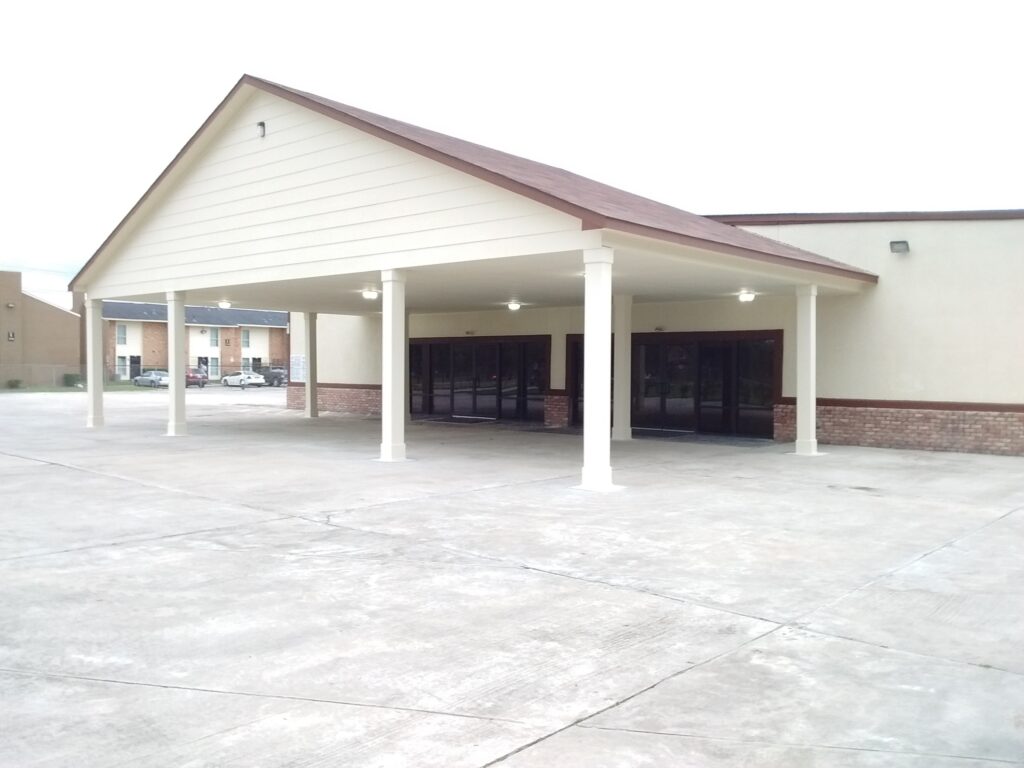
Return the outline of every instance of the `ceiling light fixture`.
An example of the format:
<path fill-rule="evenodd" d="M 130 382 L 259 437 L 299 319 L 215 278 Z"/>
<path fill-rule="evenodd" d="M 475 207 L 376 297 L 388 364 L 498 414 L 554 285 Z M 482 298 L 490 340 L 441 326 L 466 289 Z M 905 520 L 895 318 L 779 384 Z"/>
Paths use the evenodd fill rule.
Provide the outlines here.
<path fill-rule="evenodd" d="M 738 294 L 738 300 L 743 303 L 747 303 L 752 302 L 756 298 L 756 294 L 754 291 L 743 289 Z"/>
<path fill-rule="evenodd" d="M 374 288 L 367 288 L 361 291 L 362 297 L 367 300 L 376 300 L 379 295 L 379 291 Z"/>
<path fill-rule="evenodd" d="M 522 305 L 518 300 L 512 300 L 507 303 L 507 308 L 511 311 L 518 311 Z"/>
<path fill-rule="evenodd" d="M 221 300 L 217 302 L 217 306 L 221 309 L 227 309 L 231 308 L 232 304 L 229 300 Z"/>

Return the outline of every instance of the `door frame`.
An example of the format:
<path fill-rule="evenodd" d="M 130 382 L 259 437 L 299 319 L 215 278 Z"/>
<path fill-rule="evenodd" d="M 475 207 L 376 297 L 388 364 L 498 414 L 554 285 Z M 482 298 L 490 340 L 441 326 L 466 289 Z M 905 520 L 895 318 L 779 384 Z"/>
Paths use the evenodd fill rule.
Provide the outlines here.
<path fill-rule="evenodd" d="M 679 344 L 696 343 L 699 347 L 701 342 L 772 341 L 776 352 L 773 359 L 772 386 L 774 394 L 773 405 L 779 404 L 782 399 L 784 340 L 784 331 L 780 328 L 759 330 L 715 331 L 677 331 L 635 332 L 631 334 L 630 351 L 636 343 L 675 343 Z M 566 391 L 569 402 L 569 423 L 574 426 L 579 424 L 578 414 L 579 400 L 582 396 L 581 386 L 582 372 L 574 363 L 572 351 L 573 343 L 583 344 L 583 334 L 566 334 Z M 699 351 L 698 354 L 698 378 L 697 385 L 699 394 Z M 699 432 L 699 414 L 695 414 L 697 421 L 697 429 Z M 630 403 L 630 417 L 632 422 L 633 407 Z M 699 400 L 695 405 L 695 410 L 699 410 Z"/>

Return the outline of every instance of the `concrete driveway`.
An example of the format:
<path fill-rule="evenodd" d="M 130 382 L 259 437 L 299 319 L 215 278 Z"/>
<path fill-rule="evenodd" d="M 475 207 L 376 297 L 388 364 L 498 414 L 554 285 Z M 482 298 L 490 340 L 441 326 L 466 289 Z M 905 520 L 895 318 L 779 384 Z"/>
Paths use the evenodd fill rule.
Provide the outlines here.
<path fill-rule="evenodd" d="M 282 408 L 284 390 L 226 392 L 189 390 L 190 437 L 164 438 L 166 391 L 108 394 L 108 427 L 86 431 L 83 394 L 0 394 L 0 766 L 360 766 L 562 768 L 606 766 L 883 766 L 939 768 L 1024 764 L 1024 459 L 836 447 L 817 458 L 797 458 L 773 443 L 636 440 L 614 448 L 621 491 L 600 495 L 576 490 L 580 438 L 478 425 L 420 424 L 410 426 L 409 463 L 376 463 L 379 422 L 331 415 L 310 422 Z"/>

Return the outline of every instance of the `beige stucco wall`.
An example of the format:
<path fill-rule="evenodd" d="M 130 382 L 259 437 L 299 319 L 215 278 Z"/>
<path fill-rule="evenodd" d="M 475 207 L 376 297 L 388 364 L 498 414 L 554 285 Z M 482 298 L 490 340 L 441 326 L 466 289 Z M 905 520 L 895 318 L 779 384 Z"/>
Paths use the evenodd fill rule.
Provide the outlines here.
<path fill-rule="evenodd" d="M 1015 296 L 1024 284 L 1024 221 L 961 221 L 830 224 L 752 227 L 748 229 L 878 273 L 880 283 L 855 295 L 821 295 L 818 299 L 818 396 L 828 398 L 998 403 L 1024 403 L 1024 313 Z M 672 303 L 633 304 L 633 331 L 783 330 L 783 395 L 795 395 L 795 295 L 766 295 L 747 305 L 731 299 Z M 565 335 L 583 332 L 583 307 L 525 308 L 516 313 L 501 311 L 415 315 L 410 317 L 410 338 L 543 334 L 552 336 L 551 385 L 556 390 L 565 387 Z M 380 317 L 361 318 L 320 315 L 320 380 L 326 382 L 380 384 Z M 293 317 L 293 356 L 302 352 L 301 315 Z M 911 252 L 899 256 L 889 251 L 890 240 L 908 240 Z"/>
<path fill-rule="evenodd" d="M 381 319 L 379 315 L 362 316 L 321 314 L 317 322 L 318 381 L 326 383 L 338 383 L 376 385 L 381 384 Z M 305 327 L 302 313 L 292 313 L 290 317 L 290 335 L 292 368 L 291 381 L 304 381 L 304 366 Z"/>
<path fill-rule="evenodd" d="M 999 221 L 884 222 L 747 227 L 754 231 L 872 271 L 880 276 L 878 285 L 856 296 L 819 298 L 818 355 L 818 392 L 821 397 L 999 403 L 1024 403 L 1024 314 L 1017 295 L 1024 284 L 1024 220 Z M 890 253 L 889 242 L 906 239 L 911 249 L 904 255 Z"/>

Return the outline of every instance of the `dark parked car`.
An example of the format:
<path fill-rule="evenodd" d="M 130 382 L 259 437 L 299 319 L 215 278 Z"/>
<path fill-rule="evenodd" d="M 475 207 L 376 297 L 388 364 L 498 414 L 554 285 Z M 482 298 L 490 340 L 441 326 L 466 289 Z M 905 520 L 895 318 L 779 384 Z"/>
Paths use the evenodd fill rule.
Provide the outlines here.
<path fill-rule="evenodd" d="M 203 389 L 208 381 L 208 375 L 201 368 L 186 368 L 186 387 L 191 386 L 197 386 Z"/>
<path fill-rule="evenodd" d="M 289 380 L 287 371 L 282 368 L 263 368 L 261 372 L 268 386 L 282 386 L 287 385 Z"/>

